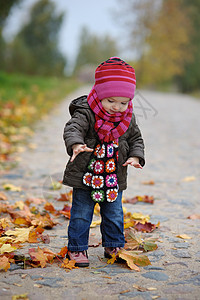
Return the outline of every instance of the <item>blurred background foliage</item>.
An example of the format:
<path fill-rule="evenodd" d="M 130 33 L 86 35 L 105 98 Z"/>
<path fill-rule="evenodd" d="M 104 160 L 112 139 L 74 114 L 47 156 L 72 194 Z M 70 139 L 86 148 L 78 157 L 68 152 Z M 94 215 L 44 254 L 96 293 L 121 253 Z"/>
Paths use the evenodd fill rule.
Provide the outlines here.
<path fill-rule="evenodd" d="M 108 34 L 99 36 L 86 27 L 80 28 L 79 49 L 72 69 L 69 74 L 67 67 L 71 59 L 61 52 L 58 45 L 59 34 L 65 16 L 65 12 L 58 13 L 56 9 L 56 2 L 51 0 L 37 0 L 30 9 L 26 24 L 22 22 L 21 28 L 12 41 L 8 41 L 2 33 L 7 24 L 7 20 L 16 7 L 25 0 L 0 0 L 0 131 L 0 159 L 5 162 L 9 161 L 12 154 L 17 152 L 17 148 L 29 133 L 35 121 L 44 115 L 68 93 L 80 85 L 80 82 L 93 82 L 95 67 L 104 60 L 112 56 L 121 56 L 136 68 L 137 87 L 142 88 L 160 89 L 168 91 L 175 91 L 199 94 L 200 78 L 200 0 L 116 0 L 116 4 L 110 16 L 120 28 L 127 41 L 122 50 L 119 45 L 120 35 L 118 41 Z M 127 58 L 123 54 L 124 49 L 129 51 Z"/>

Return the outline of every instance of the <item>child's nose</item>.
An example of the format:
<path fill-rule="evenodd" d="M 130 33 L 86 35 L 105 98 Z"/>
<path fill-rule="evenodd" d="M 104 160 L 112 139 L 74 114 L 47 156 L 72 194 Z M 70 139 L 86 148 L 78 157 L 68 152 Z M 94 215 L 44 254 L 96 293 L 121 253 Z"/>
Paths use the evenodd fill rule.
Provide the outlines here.
<path fill-rule="evenodd" d="M 116 109 L 116 111 L 120 109 L 120 104 L 116 103 L 115 103 L 113 107 L 115 111 Z"/>

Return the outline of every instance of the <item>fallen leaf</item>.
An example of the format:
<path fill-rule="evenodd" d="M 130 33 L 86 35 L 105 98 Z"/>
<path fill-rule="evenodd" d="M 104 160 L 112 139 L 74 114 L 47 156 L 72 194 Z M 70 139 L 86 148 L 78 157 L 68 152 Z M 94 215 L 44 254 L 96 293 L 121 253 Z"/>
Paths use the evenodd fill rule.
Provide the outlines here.
<path fill-rule="evenodd" d="M 57 255 L 63 257 L 63 259 L 66 255 L 68 251 L 68 250 L 67 246 L 63 246 L 65 247 L 62 247 L 59 253 L 57 253 Z"/>
<path fill-rule="evenodd" d="M 9 258 L 5 256 L 1 257 L 0 258 L 0 270 L 2 270 L 7 271 L 10 267 Z"/>
<path fill-rule="evenodd" d="M 61 193 L 59 198 L 55 200 L 60 201 L 68 201 L 72 202 L 72 191 L 71 189 L 68 193 L 64 193 L 64 194 Z"/>
<path fill-rule="evenodd" d="M 136 254 L 136 252 L 132 251 L 128 251 L 124 249 L 121 249 L 117 254 L 117 256 L 125 260 L 128 266 L 132 269 L 136 271 L 140 271 L 140 268 L 137 266 L 144 266 L 151 265 L 151 262 L 149 260 L 147 256 L 143 255 Z"/>
<path fill-rule="evenodd" d="M 16 295 L 12 296 L 12 300 L 23 300 L 21 299 L 25 300 L 29 300 L 28 295 L 27 293 L 25 294 Z"/>
<path fill-rule="evenodd" d="M 24 243 L 24 242 L 28 242 L 29 236 L 30 231 L 33 229 L 33 226 L 32 226 L 28 228 L 17 228 L 14 230 L 8 230 L 4 233 L 8 236 L 13 236 L 17 237 L 13 239 L 15 243 L 19 242 Z"/>
<path fill-rule="evenodd" d="M 54 222 L 48 213 L 47 213 L 43 216 L 39 214 L 38 214 L 33 217 L 32 216 L 31 224 L 35 226 L 39 226 L 43 228 L 50 229 L 58 223 Z"/>
<path fill-rule="evenodd" d="M 136 230 L 144 232 L 151 232 L 156 229 L 156 228 L 160 226 L 160 223 L 156 224 L 156 225 L 149 222 L 146 222 L 143 224 L 139 222 L 133 227 L 136 229 Z"/>
<path fill-rule="evenodd" d="M 190 176 L 183 178 L 182 181 L 187 182 L 195 181 L 196 179 L 196 177 L 194 176 Z"/>
<path fill-rule="evenodd" d="M 52 251 L 45 248 L 42 249 L 38 247 L 36 250 L 35 248 L 29 249 L 29 254 L 32 260 L 37 263 L 43 268 L 45 267 L 47 262 L 51 262 L 55 256 L 55 252 L 54 254 Z"/>
<path fill-rule="evenodd" d="M 185 234 L 180 234 L 182 235 L 176 235 L 176 237 L 183 239 L 191 239 L 193 238 Z"/>
<path fill-rule="evenodd" d="M 141 223 L 144 223 L 149 221 L 150 219 L 149 215 L 144 215 L 141 213 L 133 213 L 132 216 L 133 219 L 136 220 L 141 220 Z"/>
<path fill-rule="evenodd" d="M 21 210 L 23 210 L 25 205 L 25 204 L 22 200 L 20 201 L 16 201 L 14 207 L 15 208 L 19 208 Z"/>
<path fill-rule="evenodd" d="M 46 202 L 44 206 L 44 208 L 45 210 L 50 212 L 51 213 L 55 213 L 56 211 L 56 210 L 52 204 L 48 202 Z"/>
<path fill-rule="evenodd" d="M 141 292 L 143 292 L 147 291 L 147 288 L 145 288 L 141 286 L 134 284 L 133 287 L 134 288 Z"/>
<path fill-rule="evenodd" d="M 155 184 L 154 180 L 148 180 L 150 181 L 146 181 L 142 182 L 142 184 L 147 185 L 154 185 Z"/>
<path fill-rule="evenodd" d="M 22 190 L 21 187 L 18 187 L 12 184 L 6 183 L 8 184 L 4 184 L 3 187 L 5 190 L 8 190 L 16 192 L 20 192 Z"/>
<path fill-rule="evenodd" d="M 63 268 L 71 270 L 75 268 L 79 268 L 75 266 L 76 261 L 74 260 L 69 260 L 67 257 L 63 262 L 61 266 Z"/>
<path fill-rule="evenodd" d="M 0 254 L 9 253 L 14 251 L 18 248 L 11 246 L 11 244 L 3 244 L 1 248 L 0 249 Z"/>
<path fill-rule="evenodd" d="M 154 202 L 154 197 L 152 196 L 145 195 L 141 196 L 136 196 L 132 198 L 128 199 L 124 199 L 124 203 L 127 203 L 134 204 L 138 202 L 143 202 L 153 204 Z"/>
<path fill-rule="evenodd" d="M 71 215 L 70 213 L 71 209 L 71 206 L 67 205 L 64 205 L 63 209 L 59 211 L 58 212 L 58 213 L 63 215 L 68 219 L 70 219 Z"/>
<path fill-rule="evenodd" d="M 90 228 L 92 228 L 96 227 L 96 226 L 101 224 L 101 219 L 100 219 L 96 221 L 92 221 L 91 226 L 90 224 Z"/>
<path fill-rule="evenodd" d="M 193 214 L 189 216 L 188 215 L 188 219 L 197 220 L 195 219 L 200 219 L 200 214 Z"/>
<path fill-rule="evenodd" d="M 122 294 L 130 292 L 130 290 L 124 290 L 119 293 Z"/>
<path fill-rule="evenodd" d="M 33 286 L 38 288 L 42 288 L 42 285 L 40 284 L 34 284 Z"/>
<path fill-rule="evenodd" d="M 33 198 L 29 197 L 31 198 L 27 198 L 25 202 L 28 206 L 32 203 L 35 204 L 39 205 L 47 201 L 42 198 Z"/>
<path fill-rule="evenodd" d="M 3 201 L 7 200 L 7 196 L 2 192 L 0 192 L 0 200 L 4 200 Z"/>

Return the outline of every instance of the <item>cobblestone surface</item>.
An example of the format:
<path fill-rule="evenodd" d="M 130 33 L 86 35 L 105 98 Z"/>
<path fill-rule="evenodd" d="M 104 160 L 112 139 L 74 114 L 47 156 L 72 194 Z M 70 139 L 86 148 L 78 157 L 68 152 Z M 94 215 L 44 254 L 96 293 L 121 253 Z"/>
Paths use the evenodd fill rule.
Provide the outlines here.
<path fill-rule="evenodd" d="M 166 300 L 170 299 L 195 300 L 200 299 L 200 238 L 200 220 L 191 220 L 187 218 L 191 214 L 200 213 L 199 205 L 200 201 L 200 159 L 199 155 L 200 143 L 199 135 L 200 123 L 200 102 L 190 97 L 176 94 L 165 94 L 156 92 L 138 91 L 135 100 L 135 112 L 146 144 L 146 165 L 143 170 L 129 168 L 129 184 L 124 196 L 129 197 L 139 195 L 152 195 L 157 199 L 153 205 L 140 203 L 134 205 L 126 204 L 127 211 L 149 214 L 153 223 L 160 221 L 161 227 L 148 236 L 159 237 L 158 250 L 147 254 L 153 265 L 141 269 L 141 272 L 130 271 L 124 264 L 105 265 L 99 258 L 103 257 L 103 248 L 100 246 L 96 248 L 89 248 L 90 268 L 76 269 L 67 273 L 55 265 L 48 266 L 47 268 L 21 269 L 17 266 L 13 265 L 9 271 L 0 273 L 0 300 L 10 300 L 12 295 L 28 293 L 29 300 L 74 299 L 127 299 L 127 298 L 140 300 L 159 299 Z M 11 202 L 29 197 L 48 197 L 48 192 L 45 188 L 50 180 L 50 176 L 61 179 L 68 158 L 65 151 L 62 135 L 65 122 L 69 118 L 68 109 L 69 102 L 72 98 L 87 93 L 90 89 L 86 87 L 71 95 L 46 118 L 37 124 L 36 131 L 30 143 L 35 143 L 38 147 L 33 150 L 28 148 L 21 156 L 21 160 L 18 167 L 6 174 L 0 180 L 1 185 L 8 182 L 22 187 L 22 193 L 6 192 Z M 67 223 L 65 219 L 48 232 L 51 241 L 47 248 L 57 251 L 67 244 Z M 146 288 L 153 287 L 157 290 L 141 292 L 136 290 L 133 286 L 135 284 Z M 186 241 L 176 236 L 182 234 L 186 234 L 192 238 Z M 99 227 L 90 230 L 100 238 Z M 155 185 L 145 185 L 141 182 L 154 180 Z M 184 181 L 184 178 L 193 176 L 193 181 Z M 60 204 L 52 201 L 53 205 L 58 209 Z M 53 197 L 61 192 L 54 191 Z M 63 192 L 67 191 L 65 186 Z"/>

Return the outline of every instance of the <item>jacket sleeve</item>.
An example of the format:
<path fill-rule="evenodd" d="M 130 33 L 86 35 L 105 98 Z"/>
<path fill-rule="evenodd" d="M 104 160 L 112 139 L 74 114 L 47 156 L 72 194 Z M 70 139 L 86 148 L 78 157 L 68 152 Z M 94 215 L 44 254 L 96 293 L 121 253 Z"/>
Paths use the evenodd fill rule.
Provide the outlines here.
<path fill-rule="evenodd" d="M 129 157 L 137 157 L 139 158 L 139 162 L 143 167 L 145 164 L 144 145 L 144 142 L 139 128 L 136 122 L 135 116 L 133 114 L 133 117 L 131 121 L 131 131 L 128 139 L 129 149 Z"/>
<path fill-rule="evenodd" d="M 77 109 L 71 118 L 65 125 L 63 136 L 65 143 L 66 149 L 69 156 L 71 156 L 73 152 L 71 147 L 75 144 L 85 144 L 84 139 L 87 133 L 89 126 L 89 116 L 84 109 Z"/>

